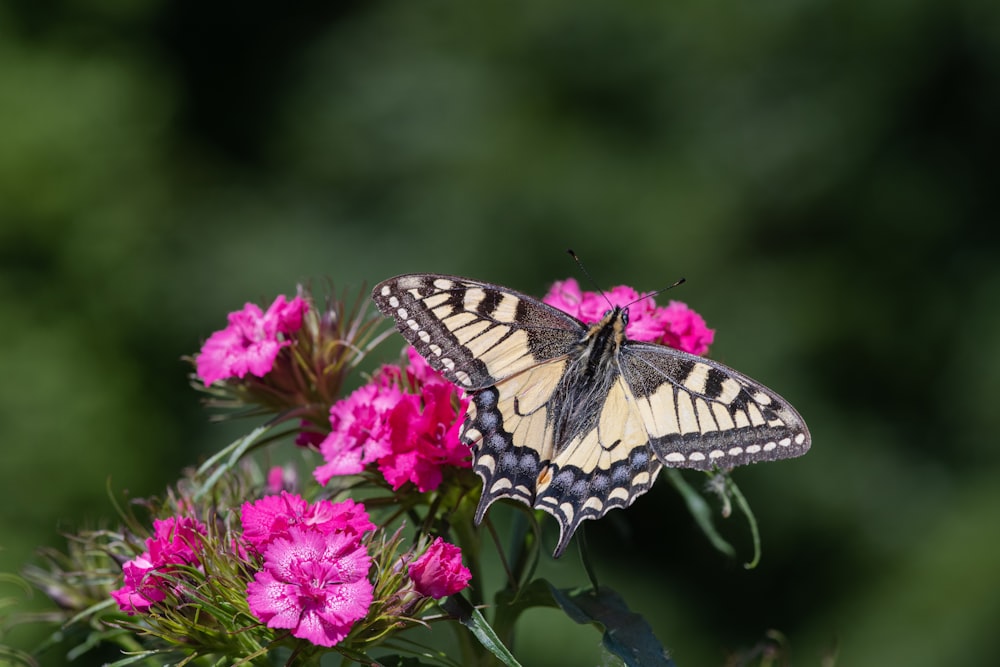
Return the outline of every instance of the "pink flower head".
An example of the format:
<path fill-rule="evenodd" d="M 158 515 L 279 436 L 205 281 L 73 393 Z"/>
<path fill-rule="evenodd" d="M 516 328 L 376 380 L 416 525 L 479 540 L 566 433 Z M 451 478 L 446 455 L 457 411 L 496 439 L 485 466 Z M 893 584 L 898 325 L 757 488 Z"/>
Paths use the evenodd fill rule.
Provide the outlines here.
<path fill-rule="evenodd" d="M 202 545 L 201 537 L 207 533 L 207 528 L 195 518 L 186 516 L 154 520 L 154 536 L 147 539 L 146 544 L 152 560 L 157 563 L 195 564 L 199 561 L 197 554 L 201 551 Z"/>
<path fill-rule="evenodd" d="M 459 434 L 468 399 L 463 397 L 459 402 L 457 413 L 453 400 L 457 395 L 457 389 L 449 383 L 431 383 L 423 386 L 420 395 L 407 394 L 402 398 L 389 415 L 391 452 L 377 460 L 379 469 L 395 491 L 410 480 L 422 492 L 434 490 L 442 483 L 442 466 L 470 467 L 470 449 L 459 440 Z"/>
<path fill-rule="evenodd" d="M 198 556 L 202 547 L 201 537 L 207 533 L 207 528 L 193 517 L 172 517 L 167 519 L 154 521 L 154 535 L 146 540 L 147 551 L 123 565 L 124 585 L 110 593 L 121 609 L 131 615 L 138 612 L 146 612 L 151 604 L 163 601 L 172 585 L 163 575 L 174 573 L 180 565 L 200 565 Z"/>
<path fill-rule="evenodd" d="M 358 538 L 366 532 L 375 529 L 363 505 L 349 499 L 336 503 L 324 500 L 311 504 L 300 496 L 283 491 L 278 495 L 267 496 L 255 502 L 245 502 L 241 509 L 244 540 L 261 552 L 275 539 L 286 537 L 293 528 L 299 527 L 325 534 L 339 532 Z"/>
<path fill-rule="evenodd" d="M 470 450 L 458 437 L 469 401 L 466 395 L 436 372 L 411 348 L 409 366 L 405 369 L 392 365 L 383 366 L 368 383 L 334 405 L 330 411 L 331 432 L 318 447 L 326 462 L 314 470 L 315 480 L 324 485 L 335 475 L 358 474 L 374 463 L 394 490 L 412 481 L 421 492 L 433 490 L 441 484 L 443 466 L 470 467 Z"/>
<path fill-rule="evenodd" d="M 588 325 L 601 320 L 609 309 L 609 300 L 612 306 L 629 307 L 629 320 L 626 331 L 632 340 L 657 342 L 692 354 L 703 355 L 714 339 L 714 330 L 707 328 L 702 317 L 681 302 L 673 301 L 666 307 L 657 307 L 653 298 L 628 286 L 616 286 L 603 295 L 596 292 L 582 292 L 575 278 L 564 281 L 556 281 L 543 301 L 576 317 Z"/>
<path fill-rule="evenodd" d="M 166 586 L 163 579 L 155 575 L 156 568 L 149 559 L 148 552 L 136 558 L 126 562 L 123 566 L 124 584 L 121 588 L 111 591 L 111 595 L 118 605 L 120 610 L 130 615 L 147 612 L 150 606 L 155 603 L 160 602 L 166 597 Z"/>
<path fill-rule="evenodd" d="M 287 336 L 301 329 L 303 316 L 308 309 L 308 303 L 298 295 L 288 302 L 284 295 L 279 295 L 264 314 L 256 304 L 247 303 L 243 310 L 230 313 L 228 317 L 229 325 L 224 329 L 213 333 L 204 344 L 196 359 L 197 374 L 206 386 L 218 381 L 234 377 L 243 378 L 248 373 L 261 378 L 270 371 L 281 348 L 292 344 Z"/>
<path fill-rule="evenodd" d="M 339 401 L 330 408 L 331 433 L 320 443 L 319 449 L 326 463 L 314 469 L 314 476 L 321 485 L 325 485 L 333 476 L 361 473 L 366 465 L 391 452 L 387 416 L 403 396 L 402 390 L 397 386 L 383 382 L 373 382 L 359 388 L 346 398 Z"/>
<path fill-rule="evenodd" d="M 408 572 L 417 592 L 428 597 L 441 598 L 457 593 L 465 588 L 471 578 L 471 572 L 462 564 L 460 548 L 444 541 L 438 536 L 422 555 L 409 565 Z"/>
<path fill-rule="evenodd" d="M 714 339 L 715 330 L 709 329 L 701 316 L 682 302 L 671 300 L 667 307 L 657 309 L 661 314 L 662 319 L 666 326 L 666 331 L 662 334 L 661 342 L 671 347 L 698 355 L 705 354 Z"/>
<path fill-rule="evenodd" d="M 263 569 L 247 587 L 247 599 L 251 611 L 270 628 L 290 629 L 292 635 L 321 646 L 333 646 L 345 638 L 356 621 L 366 615 L 373 598 L 373 587 L 367 576 L 372 561 L 365 548 L 356 538 L 344 533 L 322 533 L 299 526 L 289 528 L 286 535 L 276 539 L 267 547 Z"/>

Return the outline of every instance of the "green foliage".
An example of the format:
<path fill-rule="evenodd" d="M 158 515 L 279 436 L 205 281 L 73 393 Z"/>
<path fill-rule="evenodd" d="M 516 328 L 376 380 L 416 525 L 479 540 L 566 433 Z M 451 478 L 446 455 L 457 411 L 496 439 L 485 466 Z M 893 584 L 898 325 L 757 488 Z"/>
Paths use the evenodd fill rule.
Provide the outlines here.
<path fill-rule="evenodd" d="M 550 3 L 340 3 L 311 7 L 140 2 L 56 3 L 9 2 L 0 11 L 0 177 L 0 442 L 0 502 L 16 509 L 0 518 L 0 570 L 13 571 L 39 546 L 107 514 L 106 481 L 139 497 L 160 492 L 181 469 L 240 433 L 205 421 L 188 393 L 179 359 L 222 322 L 220 314 L 312 274 L 355 286 L 408 270 L 455 272 L 538 292 L 574 270 L 561 253 L 572 245 L 602 283 L 653 289 L 687 276 L 682 293 L 720 332 L 714 355 L 777 387 L 800 407 L 816 438 L 810 456 L 769 471 L 746 470 L 737 478 L 760 518 L 767 556 L 750 574 L 711 553 L 674 493 L 656 492 L 590 531 L 605 583 L 620 591 L 670 644 L 679 664 L 719 664 L 717 646 L 750 647 L 772 626 L 786 632 L 798 664 L 817 664 L 836 637 L 846 664 L 880 666 L 903 655 L 908 665 L 979 665 L 1000 650 L 993 627 L 1000 539 L 987 527 L 998 506 L 995 389 L 1000 372 L 1000 271 L 994 192 L 1000 50 L 998 6 L 983 2 L 733 5 L 639 2 L 627 6 L 563 0 Z M 559 654 L 538 641 L 528 665 L 565 665 L 579 648 L 568 641 Z M 577 565 L 542 563 L 544 577 L 572 581 Z M 745 530 L 716 529 L 748 560 Z M 17 628 L 9 638 L 26 648 L 39 641 Z"/>

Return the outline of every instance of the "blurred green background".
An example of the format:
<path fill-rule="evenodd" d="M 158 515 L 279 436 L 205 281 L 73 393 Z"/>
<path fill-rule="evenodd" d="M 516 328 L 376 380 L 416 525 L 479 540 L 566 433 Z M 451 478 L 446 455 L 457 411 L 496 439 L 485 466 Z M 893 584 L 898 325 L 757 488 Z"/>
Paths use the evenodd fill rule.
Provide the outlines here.
<path fill-rule="evenodd" d="M 187 466 L 227 443 L 231 433 L 208 422 L 180 361 L 248 299 L 264 303 L 310 279 L 354 290 L 400 272 L 462 273 L 541 295 L 553 280 L 580 274 L 563 251 L 572 246 L 601 283 L 655 290 L 684 275 L 689 282 L 669 296 L 689 302 L 718 332 L 711 355 L 771 385 L 795 404 L 811 424 L 814 451 L 802 459 L 739 470 L 735 475 L 761 521 L 765 559 L 754 572 L 741 568 L 751 551 L 744 523 L 732 518 L 724 530 L 740 547 L 742 560 L 730 561 L 713 551 L 665 482 L 629 509 L 587 526 L 602 578 L 648 619 L 681 667 L 723 664 L 730 652 L 751 649 L 772 627 L 787 635 L 795 665 L 816 665 L 836 647 L 843 666 L 992 664 L 1000 653 L 1000 408 L 1000 228 L 995 197 L 1000 127 L 1000 4 L 981 1 L 841 3 L 777 0 L 760 3 L 451 2 L 203 3 L 192 0 L 7 0 L 0 7 L 0 464 L 0 571 L 17 570 L 39 544 L 60 545 L 59 533 L 114 515 L 105 489 L 156 494 Z M 555 612 L 529 615 L 516 651 L 527 666 L 599 664 L 598 635 Z M 551 576 L 581 584 L 572 549 Z"/>

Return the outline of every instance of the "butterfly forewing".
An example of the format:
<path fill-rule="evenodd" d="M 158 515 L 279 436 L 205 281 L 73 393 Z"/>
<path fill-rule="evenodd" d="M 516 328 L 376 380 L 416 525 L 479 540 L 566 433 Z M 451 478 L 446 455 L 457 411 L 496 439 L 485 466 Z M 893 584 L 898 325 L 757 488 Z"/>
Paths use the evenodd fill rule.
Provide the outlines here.
<path fill-rule="evenodd" d="M 399 331 L 433 367 L 454 383 L 467 390 L 481 389 L 538 364 L 567 353 L 586 330 L 578 321 L 566 314 L 539 302 L 531 303 L 525 297 L 503 287 L 457 277 L 432 274 L 410 274 L 396 277 L 383 282 L 373 290 L 373 299 L 381 312 L 394 318 Z"/>
<path fill-rule="evenodd" d="M 624 311 L 615 308 L 599 323 L 590 327 L 547 304 L 509 289 L 464 278 L 432 274 L 414 274 L 395 277 L 376 286 L 372 295 L 381 312 L 394 318 L 398 329 L 434 368 L 472 395 L 461 438 L 473 447 L 474 469 L 485 484 L 475 519 L 479 523 L 494 500 L 512 498 L 553 515 L 561 525 L 556 557 L 563 551 L 581 521 L 601 517 L 611 509 L 627 506 L 649 489 L 663 466 L 714 469 L 801 455 L 810 447 L 809 434 L 799 414 L 775 393 L 751 379 L 716 362 L 658 345 L 624 339 Z"/>
<path fill-rule="evenodd" d="M 620 352 L 620 371 L 633 390 L 636 406 L 649 433 L 649 443 L 658 458 L 666 465 L 706 470 L 799 456 L 809 448 L 809 435 L 803 420 L 787 402 L 771 390 L 743 375 L 717 362 L 656 345 L 626 341 Z"/>

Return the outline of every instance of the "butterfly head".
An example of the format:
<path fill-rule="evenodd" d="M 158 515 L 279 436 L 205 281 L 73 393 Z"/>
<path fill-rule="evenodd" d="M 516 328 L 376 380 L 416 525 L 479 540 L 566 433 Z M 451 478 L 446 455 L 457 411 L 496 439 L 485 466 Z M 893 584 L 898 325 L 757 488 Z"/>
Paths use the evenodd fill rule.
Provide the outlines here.
<path fill-rule="evenodd" d="M 628 306 L 613 306 L 605 311 L 602 318 L 602 323 L 613 322 L 620 320 L 622 328 L 627 327 L 629 320 L 629 310 Z"/>

